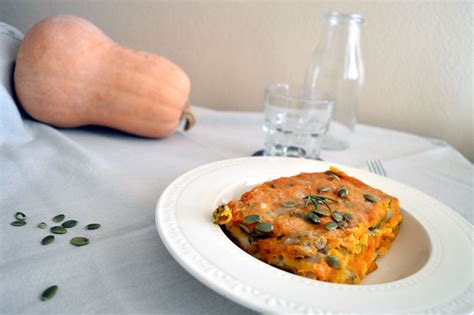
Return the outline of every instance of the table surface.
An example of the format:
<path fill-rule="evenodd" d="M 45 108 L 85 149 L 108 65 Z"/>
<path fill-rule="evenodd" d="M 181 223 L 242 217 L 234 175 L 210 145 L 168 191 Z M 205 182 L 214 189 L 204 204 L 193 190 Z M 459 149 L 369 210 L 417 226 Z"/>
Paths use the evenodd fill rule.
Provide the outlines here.
<path fill-rule="evenodd" d="M 248 156 L 261 148 L 263 141 L 262 122 L 262 113 L 232 112 L 220 112 L 196 107 L 198 122 L 196 127 L 187 133 L 180 131 L 167 138 L 158 140 L 145 139 L 98 127 L 87 127 L 75 129 L 57 129 L 22 117 L 11 97 L 11 82 L 4 78 L 10 64 L 4 63 L 0 99 L 0 225 L 0 313 L 104 313 L 243 314 L 252 312 L 209 289 L 186 272 L 168 253 L 156 231 L 154 217 L 155 205 L 161 193 L 168 184 L 186 171 L 210 162 L 237 157 Z M 474 189 L 472 164 L 445 142 L 396 131 L 362 125 L 358 125 L 350 149 L 342 151 L 323 151 L 322 159 L 366 169 L 366 160 L 378 158 L 382 160 L 389 177 L 426 193 L 448 205 L 472 223 Z M 79 225 L 71 229 L 67 235 L 58 235 L 52 244 L 43 247 L 39 241 L 50 233 L 35 226 L 43 221 L 52 226 L 51 217 L 63 212 L 67 219 L 79 220 Z M 43 290 L 53 284 L 59 285 L 59 291 L 51 301 L 41 302 L 39 296 Z M 27 216 L 27 226 L 13 228 L 10 224 L 16 211 L 23 211 Z M 89 237 L 91 242 L 88 246 L 76 247 L 69 244 L 69 239 L 77 235 Z M 86 231 L 83 225 L 93 222 L 102 223 L 101 229 Z"/>

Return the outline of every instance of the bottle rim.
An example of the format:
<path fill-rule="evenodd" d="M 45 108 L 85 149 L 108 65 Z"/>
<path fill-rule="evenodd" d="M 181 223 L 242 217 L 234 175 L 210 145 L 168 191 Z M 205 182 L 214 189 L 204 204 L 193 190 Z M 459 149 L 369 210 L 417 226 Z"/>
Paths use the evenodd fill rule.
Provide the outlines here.
<path fill-rule="evenodd" d="M 335 11 L 329 11 L 325 16 L 327 20 L 332 21 L 338 23 L 362 23 L 364 22 L 364 18 L 360 14 L 354 13 L 342 13 Z"/>

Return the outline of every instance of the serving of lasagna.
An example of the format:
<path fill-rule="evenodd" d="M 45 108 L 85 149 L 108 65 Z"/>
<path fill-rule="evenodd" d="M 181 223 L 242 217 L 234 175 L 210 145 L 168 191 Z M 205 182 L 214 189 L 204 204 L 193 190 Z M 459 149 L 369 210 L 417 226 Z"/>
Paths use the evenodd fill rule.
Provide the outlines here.
<path fill-rule="evenodd" d="M 284 177 L 263 183 L 242 195 L 241 200 L 233 200 L 218 207 L 213 214 L 214 222 L 220 225 L 234 243 L 251 255 L 268 264 L 295 274 L 318 280 L 336 283 L 356 284 L 361 282 L 367 274 L 377 269 L 376 258 L 385 254 L 396 237 L 402 220 L 397 198 L 371 187 L 335 168 L 331 167 L 328 171 L 320 173 L 303 173 L 290 177 Z"/>

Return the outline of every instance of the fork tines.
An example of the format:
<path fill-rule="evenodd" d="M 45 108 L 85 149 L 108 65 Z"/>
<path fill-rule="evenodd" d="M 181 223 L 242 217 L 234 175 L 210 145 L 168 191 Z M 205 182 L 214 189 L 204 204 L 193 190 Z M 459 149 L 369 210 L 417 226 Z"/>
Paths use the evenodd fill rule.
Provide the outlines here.
<path fill-rule="evenodd" d="M 373 160 L 368 160 L 367 163 L 368 167 L 370 172 L 386 177 L 387 177 L 387 174 L 383 166 L 381 161 L 379 159 L 375 159 Z"/>

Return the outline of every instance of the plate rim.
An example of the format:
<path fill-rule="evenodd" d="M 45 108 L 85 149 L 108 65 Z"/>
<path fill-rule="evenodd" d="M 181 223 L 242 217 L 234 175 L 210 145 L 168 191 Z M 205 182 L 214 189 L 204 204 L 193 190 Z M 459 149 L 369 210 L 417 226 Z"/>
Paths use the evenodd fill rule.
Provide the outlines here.
<path fill-rule="evenodd" d="M 245 157 L 222 160 L 202 165 L 186 172 L 171 182 L 162 193 L 157 203 L 155 211 L 155 221 L 159 235 L 165 246 L 172 256 L 184 269 L 201 282 L 216 292 L 244 306 L 260 312 L 275 311 L 268 308 L 268 305 L 256 302 L 255 299 L 249 299 L 233 292 L 228 288 L 211 280 L 207 275 L 195 270 L 195 266 L 179 253 L 179 251 L 170 239 L 165 228 L 161 225 L 164 221 L 159 219 L 161 215 L 159 210 L 163 208 L 163 204 L 179 183 L 196 172 L 198 173 L 205 169 L 219 167 L 226 164 L 243 163 L 250 160 L 263 160 L 263 159 L 284 161 L 289 160 L 294 161 L 299 159 L 276 157 Z M 449 209 L 448 214 L 458 225 L 463 227 L 463 234 L 467 234 L 472 249 L 473 240 L 469 236 L 473 229 L 471 224 L 463 217 L 455 211 L 435 198 L 402 183 L 370 173 L 365 170 L 354 167 L 326 161 L 311 161 L 318 165 L 327 167 L 331 165 L 348 172 L 362 172 L 366 176 L 372 177 L 378 180 L 382 180 L 411 191 L 421 194 L 426 198 L 444 208 Z M 472 280 L 470 286 L 454 301 L 454 307 L 459 306 L 459 303 L 464 304 L 466 295 L 470 295 L 473 291 Z M 307 309 L 293 305 L 287 305 L 292 311 L 301 312 L 308 312 Z M 374 288 L 384 284 L 372 284 L 363 286 L 348 286 L 351 287 L 357 287 Z M 226 277 L 226 274 L 211 262 L 207 262 L 214 268 L 221 272 L 220 277 Z M 309 312 L 327 312 L 331 313 L 331 310 L 311 309 Z M 175 211 L 172 215 L 177 219 Z M 198 257 L 198 259 L 208 259 L 204 257 Z M 409 277 L 394 282 L 403 281 Z M 191 248 L 199 254 L 197 249 Z M 314 280 L 305 279 L 305 280 L 314 282 Z M 429 234 L 430 240 L 433 235 Z M 422 225 L 426 230 L 426 225 Z M 447 303 L 444 307 L 449 307 Z M 171 222 L 167 221 L 168 226 Z M 247 288 L 248 291 L 253 288 Z M 186 246 L 190 246 L 189 242 Z M 427 263 L 431 260 L 431 256 Z M 330 286 L 334 284 L 327 284 Z"/>

